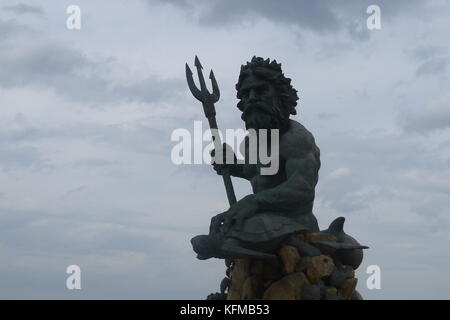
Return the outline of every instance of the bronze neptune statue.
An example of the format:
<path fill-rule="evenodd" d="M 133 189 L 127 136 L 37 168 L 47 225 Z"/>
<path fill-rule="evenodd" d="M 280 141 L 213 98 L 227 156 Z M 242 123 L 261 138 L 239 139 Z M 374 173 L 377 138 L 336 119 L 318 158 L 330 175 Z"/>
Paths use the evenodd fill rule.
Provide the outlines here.
<path fill-rule="evenodd" d="M 249 162 L 249 134 L 244 140 L 241 145 L 245 158 L 243 162 L 235 161 L 231 164 L 223 158 L 231 150 L 227 145 L 223 145 L 216 136 L 215 151 L 213 165 L 216 172 L 223 176 L 231 206 L 228 210 L 213 217 L 210 226 L 209 234 L 195 236 L 191 242 L 199 260 L 214 257 L 224 259 L 254 258 L 269 261 L 276 259 L 275 251 L 283 244 L 288 244 L 297 248 L 302 255 L 309 256 L 320 255 L 319 247 L 331 250 L 347 264 L 356 268 L 362 261 L 362 249 L 366 248 L 342 232 L 344 218 L 337 218 L 326 231 L 338 238 L 338 242 L 318 241 L 313 245 L 299 240 L 295 235 L 301 232 L 319 232 L 317 220 L 313 213 L 313 205 L 320 166 L 320 151 L 312 134 L 300 123 L 290 118 L 296 111 L 298 96 L 289 79 L 283 74 L 280 63 L 254 56 L 251 61 L 242 66 L 236 88 L 239 101 L 237 105 L 247 130 L 255 132 L 257 141 L 263 129 L 267 132 L 277 129 L 279 138 L 277 154 L 279 167 L 275 174 L 268 175 L 261 172 L 264 166 L 259 159 L 254 163 Z M 201 90 L 196 87 L 192 78 L 192 73 L 186 64 L 186 70 L 189 86 L 194 95 L 202 102 L 211 127 L 216 129 L 214 103 L 219 99 L 219 90 L 213 72 L 210 77 L 213 84 L 213 94 L 207 91 L 198 58 L 196 64 L 200 80 Z M 251 183 L 254 192 L 235 202 L 230 176 L 246 179 Z M 266 146 L 270 153 L 273 142 L 268 139 Z"/>

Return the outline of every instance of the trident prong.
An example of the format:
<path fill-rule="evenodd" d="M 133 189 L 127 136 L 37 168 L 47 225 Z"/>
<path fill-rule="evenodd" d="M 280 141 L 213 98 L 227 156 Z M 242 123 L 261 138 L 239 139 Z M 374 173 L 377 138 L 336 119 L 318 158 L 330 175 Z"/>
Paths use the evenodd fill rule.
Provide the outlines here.
<path fill-rule="evenodd" d="M 220 92 L 213 71 L 211 70 L 209 78 L 210 78 L 212 84 L 213 92 L 211 95 L 206 86 L 205 81 L 202 70 L 203 68 L 197 56 L 195 56 L 195 61 L 194 63 L 196 67 L 198 75 L 200 85 L 200 89 L 196 86 L 193 78 L 193 74 L 190 68 L 186 62 L 186 76 L 189 88 L 196 99 L 202 102 L 209 102 L 214 103 L 218 101 L 220 97 Z"/>
<path fill-rule="evenodd" d="M 203 102 L 203 98 L 202 93 L 197 87 L 194 82 L 193 78 L 193 74 L 187 63 L 186 64 L 186 76 L 189 88 L 191 92 L 197 100 Z"/>
<path fill-rule="evenodd" d="M 214 102 L 216 102 L 218 101 L 220 97 L 220 93 L 218 85 L 214 75 L 213 70 L 210 71 L 210 75 L 209 77 L 212 83 L 213 91 L 212 95 L 214 98 Z"/>

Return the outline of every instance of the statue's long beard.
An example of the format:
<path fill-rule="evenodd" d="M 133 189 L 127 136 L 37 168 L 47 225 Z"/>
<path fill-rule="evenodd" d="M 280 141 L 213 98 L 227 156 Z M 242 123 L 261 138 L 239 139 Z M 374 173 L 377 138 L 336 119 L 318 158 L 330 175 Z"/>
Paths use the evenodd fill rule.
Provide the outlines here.
<path fill-rule="evenodd" d="M 250 111 L 246 113 L 244 118 L 246 127 L 246 129 L 253 129 L 257 130 L 262 129 L 281 129 L 282 125 L 282 120 L 280 114 L 277 112 L 272 112 L 271 108 L 267 106 L 262 106 L 261 105 L 252 107 Z"/>
<path fill-rule="evenodd" d="M 273 122 L 274 122 L 272 118 L 268 114 L 261 112 L 255 111 L 251 113 L 250 113 L 247 118 L 245 123 L 247 131 L 249 129 L 253 129 L 257 130 L 262 129 L 272 129 L 275 127 Z"/>

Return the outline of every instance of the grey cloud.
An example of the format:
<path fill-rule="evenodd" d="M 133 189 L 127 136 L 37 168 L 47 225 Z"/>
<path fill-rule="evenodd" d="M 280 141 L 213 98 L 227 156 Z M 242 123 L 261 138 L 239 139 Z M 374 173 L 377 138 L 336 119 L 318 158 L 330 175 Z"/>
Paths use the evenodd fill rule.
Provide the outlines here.
<path fill-rule="evenodd" d="M 16 229 L 33 222 L 41 213 L 36 213 L 30 214 L 26 212 L 18 210 L 10 209 L 0 206 L 0 211 L 2 214 L 0 217 L 0 229 L 2 236 L 4 233 L 4 231 Z"/>
<path fill-rule="evenodd" d="M 334 163 L 336 167 L 348 167 L 346 163 L 353 163 L 361 173 L 369 173 L 369 168 L 381 168 L 387 172 L 392 173 L 400 168 L 404 169 L 411 168 L 427 168 L 436 155 L 436 151 L 427 145 L 417 144 L 414 137 L 401 134 L 361 134 L 357 136 L 347 133 L 335 133 L 328 136 L 319 146 L 323 150 L 323 154 L 329 157 L 327 162 Z M 416 156 L 418 154 L 422 155 L 420 157 Z M 380 179 L 375 177 L 376 180 Z"/>
<path fill-rule="evenodd" d="M 60 199 L 63 200 L 64 200 L 72 195 L 77 194 L 83 192 L 87 190 L 87 187 L 85 186 L 80 186 L 78 187 L 77 187 L 68 191 L 61 196 Z"/>
<path fill-rule="evenodd" d="M 402 175 L 403 180 L 407 182 L 411 189 L 421 192 L 426 193 L 431 193 L 443 195 L 448 196 L 450 195 L 450 174 L 444 170 L 440 171 L 428 170 L 411 170 Z"/>
<path fill-rule="evenodd" d="M 164 3 L 176 6 L 179 6 L 187 8 L 192 6 L 190 1 L 188 0 L 165 0 Z M 153 0 L 149 0 L 151 1 Z M 158 1 L 160 0 L 156 0 Z"/>
<path fill-rule="evenodd" d="M 323 112 L 318 114 L 318 118 L 325 120 L 327 119 L 331 119 L 339 116 L 338 115 L 337 113 L 331 113 Z"/>
<path fill-rule="evenodd" d="M 33 128 L 27 128 L 23 130 L 11 130 L 0 128 L 0 169 L 5 171 L 29 168 L 27 169 L 39 170 L 51 167 L 50 163 L 45 159 L 43 154 L 34 146 L 30 142 L 35 138 L 35 134 L 39 131 Z M 43 136 L 47 136 L 48 132 L 42 134 Z"/>
<path fill-rule="evenodd" d="M 149 126 L 138 124 L 134 124 L 133 126 L 111 125 L 96 129 L 92 128 L 92 132 L 91 136 L 93 141 L 97 143 L 103 143 L 138 153 L 147 154 L 154 154 L 170 156 L 170 135 L 169 131 L 153 128 Z"/>
<path fill-rule="evenodd" d="M 346 27 L 350 36 L 355 40 L 364 41 L 366 41 L 370 39 L 370 33 L 371 31 L 367 29 L 366 22 L 364 19 L 358 19 L 348 24 L 347 23 Z"/>
<path fill-rule="evenodd" d="M 243 22 L 248 18 L 259 16 L 278 23 L 289 25 L 297 25 L 301 27 L 321 32 L 328 32 L 338 29 L 340 26 L 337 18 L 329 8 L 325 6 L 323 2 L 317 1 L 302 1 L 290 2 L 258 1 L 254 0 L 248 1 L 243 1 L 234 0 L 230 1 L 212 1 L 210 6 L 201 17 L 200 22 L 209 25 L 221 25 L 236 22 Z"/>
<path fill-rule="evenodd" d="M 439 130 L 442 130 L 450 128 L 450 97 L 448 96 L 440 101 L 423 108 L 424 109 L 413 111 L 403 111 L 398 117 L 398 122 L 405 132 L 413 133 L 412 132 L 424 134 Z"/>
<path fill-rule="evenodd" d="M 434 58 L 432 59 L 427 61 L 421 64 L 417 69 L 415 73 L 418 76 L 434 75 L 445 72 L 448 63 L 446 59 L 442 58 Z"/>
<path fill-rule="evenodd" d="M 41 15 L 45 13 L 45 11 L 41 7 L 30 5 L 23 3 L 19 3 L 14 5 L 4 6 L 2 8 L 3 10 L 12 12 L 16 14 L 32 14 Z"/>
<path fill-rule="evenodd" d="M 66 212 L 60 216 L 40 211 L 13 210 L 0 207 L 2 214 L 0 218 L 0 224 L 2 232 L 0 239 L 3 245 L 16 249 L 39 250 L 55 253 L 63 253 L 68 251 L 79 254 L 88 254 L 93 251 L 98 253 L 103 252 L 139 251 L 145 253 L 163 254 L 162 250 L 158 251 L 158 239 L 153 235 L 150 227 L 132 223 L 128 225 L 105 218 L 93 218 L 88 215 L 69 214 Z M 134 244 L 129 245 L 130 241 Z"/>
<path fill-rule="evenodd" d="M 154 77 L 148 78 L 135 84 L 129 85 L 123 85 L 115 86 L 113 90 L 124 100 L 126 96 L 131 101 L 136 100 L 144 102 L 151 102 L 165 100 L 171 100 L 186 88 L 185 79 L 160 79 L 154 75 Z"/>
<path fill-rule="evenodd" d="M 379 203 L 388 202 L 393 203 L 406 201 L 410 203 L 411 194 L 422 194 L 426 191 L 431 199 L 439 199 L 443 193 L 448 192 L 448 184 L 445 177 L 435 173 L 446 169 L 445 164 L 439 159 L 440 149 L 418 144 L 415 138 L 409 135 L 381 135 L 377 134 L 356 136 L 351 134 L 335 133 L 327 136 L 326 140 L 320 144 L 323 165 L 316 194 L 319 201 L 329 209 L 344 215 L 349 214 L 359 214 L 369 211 L 371 207 L 380 207 Z M 330 172 L 343 167 L 347 168 L 347 174 L 336 177 L 330 177 Z M 427 227 L 432 221 L 426 223 Z M 442 211 L 440 216 L 445 216 Z"/>
<path fill-rule="evenodd" d="M 340 196 L 329 199 L 325 198 L 325 202 L 329 207 L 339 211 L 345 214 L 347 214 L 355 212 L 360 211 L 367 208 L 371 200 L 374 200 L 370 196 L 364 197 L 365 196 L 360 196 L 348 194 L 345 194 Z"/>
<path fill-rule="evenodd" d="M 259 18 L 263 18 L 278 24 L 298 27 L 304 30 L 309 30 L 320 33 L 333 33 L 346 29 L 354 40 L 366 40 L 370 37 L 366 27 L 367 14 L 366 10 L 368 6 L 374 4 L 371 0 L 360 0 L 342 1 L 320 0 L 313 1 L 305 0 L 280 1 L 266 0 L 249 0 L 245 1 L 235 0 L 222 1 L 218 0 L 206 1 L 183 1 L 169 1 L 173 5 L 177 5 L 196 17 L 201 24 L 218 27 L 237 23 L 238 24 Z M 411 1 L 402 0 L 394 1 L 383 0 L 375 3 L 380 6 L 383 18 L 389 19 L 406 12 L 410 12 L 412 8 L 420 11 L 421 1 L 417 0 Z M 166 3 L 161 0 L 148 0 L 149 3 Z"/>
<path fill-rule="evenodd" d="M 440 56 L 445 55 L 446 55 L 448 51 L 447 47 L 442 46 L 430 45 L 420 45 L 411 50 L 406 51 L 406 53 L 415 59 L 421 61 Z"/>
<path fill-rule="evenodd" d="M 309 29 L 313 29 L 319 31 L 330 31 L 339 27 L 338 19 L 329 8 L 324 5 L 323 1 L 299 1 L 291 2 L 259 1 L 255 0 L 243 1 L 236 0 L 224 1 L 212 0 L 214 1 L 200 1 L 196 2 L 190 1 L 172 1 L 169 3 L 185 8 L 189 8 L 197 13 L 198 20 L 202 25 L 218 26 L 222 26 L 234 23 L 240 23 L 249 19 L 253 19 L 261 17 L 271 21 L 288 25 L 298 25 Z M 163 3 L 166 1 L 156 0 L 151 0 L 148 2 L 156 2 Z"/>
<path fill-rule="evenodd" d="M 4 71 L 2 81 L 5 86 L 8 83 L 16 85 L 22 85 L 28 82 L 33 82 L 38 80 L 42 77 L 55 77 L 59 75 L 75 73 L 77 69 L 85 67 L 93 66 L 83 54 L 71 48 L 58 43 L 49 43 L 41 45 L 19 48 L 9 53 L 1 53 L 0 60 Z"/>
<path fill-rule="evenodd" d="M 23 34 L 31 30 L 27 27 L 19 23 L 15 20 L 1 20 L 0 18 L 0 41 L 2 41 L 13 38 L 21 34 Z"/>
<path fill-rule="evenodd" d="M 53 139 L 56 137 L 60 138 L 67 139 L 73 138 L 78 136 L 79 137 L 82 132 L 82 128 L 72 128 L 70 127 L 57 129 L 51 128 L 47 128 L 37 127 L 30 125 L 25 125 L 18 129 L 0 129 L 0 143 L 12 145 L 19 145 L 28 143 L 32 143 L 38 141 L 48 139 Z"/>
<path fill-rule="evenodd" d="M 184 81 L 173 79 L 159 79 L 154 75 L 137 84 L 115 84 L 110 80 L 99 75 L 101 67 L 108 67 L 107 62 L 103 61 L 97 62 L 91 60 L 82 52 L 59 42 L 47 42 L 47 43 L 26 47 L 21 47 L 12 51 L 0 53 L 0 67 L 2 71 L 0 78 L 0 86 L 6 88 L 32 86 L 53 88 L 56 93 L 74 100 L 89 104 L 128 101 L 154 102 L 164 98 L 173 98 L 180 87 L 184 85 Z"/>
<path fill-rule="evenodd" d="M 94 168 L 92 167 L 98 168 L 109 167 L 114 166 L 120 164 L 118 161 L 114 161 L 103 159 L 88 159 L 84 160 L 78 161 L 74 164 L 74 167 L 85 168 Z"/>
<path fill-rule="evenodd" d="M 58 253 L 63 254 L 69 251 L 72 254 L 89 254 L 92 252 L 119 252 L 123 250 L 134 250 L 134 245 L 127 248 L 122 247 L 114 250 L 113 246 L 107 244 L 115 235 L 119 238 L 134 238 L 149 232 L 143 227 L 129 226 L 97 216 L 96 218 L 92 218 L 92 212 L 89 214 L 70 214 L 66 212 L 57 215 L 36 210 L 35 211 L 15 210 L 0 207 L 2 214 L 0 217 L 1 234 L 0 239 L 3 246 L 6 246 L 18 252 L 31 251 L 40 251 L 54 254 Z M 147 249 L 141 246 L 137 251 L 142 250 L 146 252 L 152 251 L 149 239 L 152 237 L 147 237 Z"/>
<path fill-rule="evenodd" d="M 435 74 L 445 73 L 448 63 L 448 49 L 446 46 L 434 45 L 420 45 L 410 50 L 405 50 L 406 55 L 407 55 L 419 63 L 415 73 L 417 77 L 418 76 L 437 75 Z"/>
<path fill-rule="evenodd" d="M 170 128 L 163 129 L 151 128 L 151 122 L 147 125 L 136 123 L 132 123 L 112 125 L 86 124 L 77 124 L 60 127 L 39 127 L 26 124 L 19 129 L 12 129 L 6 128 L 0 129 L 0 171 L 28 170 L 37 171 L 55 169 L 55 165 L 50 157 L 46 156 L 42 147 L 49 143 L 69 143 L 78 141 L 96 146 L 101 146 L 110 151 L 117 150 L 129 153 L 138 153 L 150 158 L 154 155 L 163 155 L 170 161 L 170 153 L 172 146 L 170 139 Z M 105 155 L 91 155 L 74 160 L 69 166 L 82 172 L 86 172 L 119 173 L 123 171 L 126 166 L 120 161 L 112 160 Z"/>
<path fill-rule="evenodd" d="M 47 168 L 51 168 L 51 166 L 44 158 L 37 148 L 30 146 L 17 145 L 2 143 L 0 141 L 0 170 L 9 171 L 9 170 L 29 168 L 36 170 L 41 170 Z"/>
<path fill-rule="evenodd" d="M 326 61 L 332 59 L 341 54 L 355 49 L 354 45 L 350 42 L 348 41 L 336 40 L 338 41 L 333 41 L 330 43 L 324 43 L 316 53 L 317 62 L 319 63 L 322 61 Z"/>
<path fill-rule="evenodd" d="M 0 129 L 0 169 L 9 170 L 28 168 L 39 170 L 52 167 L 51 161 L 45 158 L 39 146 L 48 141 L 66 143 L 70 141 L 81 141 L 95 145 L 103 145 L 109 150 L 119 150 L 147 155 L 163 155 L 169 159 L 171 149 L 173 145 L 170 140 L 170 118 L 165 120 L 169 127 L 165 128 L 153 128 L 153 124 L 158 125 L 151 117 L 147 124 L 142 124 L 138 122 L 132 122 L 125 124 L 100 125 L 96 124 L 75 124 L 62 127 L 38 127 L 30 125 L 24 125 L 19 129 Z M 99 170 L 106 169 L 119 170 L 124 164 L 118 161 L 102 157 L 91 156 L 74 161 L 70 166 L 80 170 Z"/>

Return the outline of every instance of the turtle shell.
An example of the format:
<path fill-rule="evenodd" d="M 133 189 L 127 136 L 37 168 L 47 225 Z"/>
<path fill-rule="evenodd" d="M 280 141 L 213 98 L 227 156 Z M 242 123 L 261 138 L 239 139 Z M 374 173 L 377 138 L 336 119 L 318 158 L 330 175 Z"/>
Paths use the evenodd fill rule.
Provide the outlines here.
<path fill-rule="evenodd" d="M 249 244 L 266 246 L 275 245 L 290 235 L 297 232 L 311 230 L 307 226 L 290 217 L 272 213 L 259 213 L 245 220 L 240 230 L 237 230 L 232 226 L 225 236 L 234 238 Z"/>

